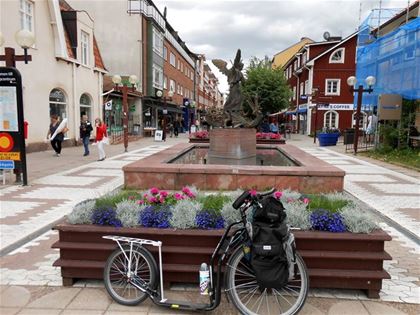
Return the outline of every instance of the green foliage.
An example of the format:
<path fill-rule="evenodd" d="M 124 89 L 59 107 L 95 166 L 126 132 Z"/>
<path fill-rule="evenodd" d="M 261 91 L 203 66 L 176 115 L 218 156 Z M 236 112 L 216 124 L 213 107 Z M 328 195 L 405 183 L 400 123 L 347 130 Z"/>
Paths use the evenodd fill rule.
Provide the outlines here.
<path fill-rule="evenodd" d="M 340 196 L 330 195 L 309 195 L 308 197 L 310 201 L 309 204 L 309 209 L 311 210 L 320 209 L 324 209 L 329 211 L 333 213 L 338 211 L 349 204 L 351 202 L 348 200 L 344 199 L 344 197 L 340 198 Z"/>
<path fill-rule="evenodd" d="M 310 210 L 309 212 L 306 204 L 301 201 L 295 201 L 288 203 L 284 203 L 285 210 L 287 217 L 287 223 L 291 226 L 295 228 L 299 228 L 303 230 L 311 230 L 310 214 Z"/>
<path fill-rule="evenodd" d="M 134 199 L 139 197 L 139 195 L 137 192 L 129 190 L 123 190 L 119 191 L 115 191 L 107 194 L 97 199 L 96 198 L 96 203 L 95 207 L 98 208 L 103 208 L 110 207 L 115 208 L 117 203 L 121 202 L 121 201 L 133 198 Z"/>
<path fill-rule="evenodd" d="M 372 217 L 372 216 L 367 213 L 366 214 L 366 210 L 360 208 L 356 205 L 352 204 L 347 206 L 340 211 L 340 213 L 343 219 L 344 224 L 345 224 L 348 231 L 354 233 L 369 233 L 378 228 L 377 224 Z"/>
<path fill-rule="evenodd" d="M 365 152 L 361 152 L 360 154 L 376 159 L 386 162 L 404 166 L 420 171 L 420 149 L 412 149 L 408 148 L 399 150 L 397 149 L 388 149 L 383 147 L 376 150 Z"/>
<path fill-rule="evenodd" d="M 124 200 L 116 204 L 116 216 L 121 222 L 124 227 L 133 227 L 138 225 L 139 216 L 142 209 L 146 208 L 145 207 L 144 205 L 141 206 L 134 201 L 132 200 Z"/>
<path fill-rule="evenodd" d="M 230 201 L 230 197 L 224 194 L 219 193 L 217 194 L 211 194 L 203 196 L 198 196 L 198 200 L 202 205 L 202 209 L 205 210 L 213 211 L 219 215 L 224 205 L 229 199 Z"/>
<path fill-rule="evenodd" d="M 272 113 L 277 112 L 285 108 L 289 105 L 289 99 L 292 93 L 287 83 L 282 70 L 278 68 L 273 69 L 269 60 L 267 57 L 261 61 L 258 58 L 254 57 L 251 61 L 249 66 L 246 71 L 246 79 L 242 86 L 242 92 L 246 99 L 251 100 L 258 96 L 258 101 L 263 113 Z M 244 103 L 246 112 L 248 107 Z"/>
<path fill-rule="evenodd" d="M 172 211 L 172 216 L 170 220 L 170 223 L 173 228 L 182 229 L 196 228 L 195 220 L 196 216 L 201 210 L 201 205 L 198 201 L 187 199 L 183 200 L 179 201 L 173 206 Z"/>
<path fill-rule="evenodd" d="M 70 224 L 89 224 L 91 223 L 91 219 L 95 205 L 95 200 L 87 200 L 78 204 L 74 207 L 72 212 L 67 216 L 67 219 Z"/>

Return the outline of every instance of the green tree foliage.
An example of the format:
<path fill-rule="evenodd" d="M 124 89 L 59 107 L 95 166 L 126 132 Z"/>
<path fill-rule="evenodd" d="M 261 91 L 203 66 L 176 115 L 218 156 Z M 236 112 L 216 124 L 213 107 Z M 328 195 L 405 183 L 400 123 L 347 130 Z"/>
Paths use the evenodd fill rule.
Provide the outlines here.
<path fill-rule="evenodd" d="M 246 70 L 246 79 L 242 86 L 242 91 L 247 101 L 252 100 L 258 97 L 258 101 L 264 114 L 277 112 L 283 109 L 287 108 L 292 93 L 287 83 L 282 70 L 277 68 L 272 68 L 270 59 L 266 56 L 263 60 L 256 57 L 252 58 L 248 67 Z M 246 107 L 246 101 L 245 103 L 245 109 Z"/>

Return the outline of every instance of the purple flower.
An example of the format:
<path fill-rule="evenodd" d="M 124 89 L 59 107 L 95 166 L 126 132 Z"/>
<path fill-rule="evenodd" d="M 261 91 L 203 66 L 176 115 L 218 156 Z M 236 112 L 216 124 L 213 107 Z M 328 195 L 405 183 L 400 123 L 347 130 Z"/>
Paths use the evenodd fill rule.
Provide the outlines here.
<path fill-rule="evenodd" d="M 223 217 L 220 215 L 207 211 L 204 210 L 197 214 L 196 219 L 196 224 L 198 228 L 203 229 L 220 229 L 224 228 L 225 223 Z"/>
<path fill-rule="evenodd" d="M 92 215 L 91 218 L 92 223 L 98 225 L 107 226 L 122 227 L 122 224 L 120 220 L 116 217 L 116 210 L 110 207 L 105 207 L 107 208 L 98 208 L 94 210 Z"/>
<path fill-rule="evenodd" d="M 314 230 L 334 232 L 345 232 L 346 228 L 343 222 L 343 219 L 339 213 L 332 213 L 324 209 L 318 209 L 311 213 L 310 217 L 311 225 Z"/>
<path fill-rule="evenodd" d="M 145 227 L 164 228 L 169 228 L 170 226 L 169 221 L 172 215 L 169 207 L 161 206 L 148 206 L 140 213 L 139 224 Z"/>

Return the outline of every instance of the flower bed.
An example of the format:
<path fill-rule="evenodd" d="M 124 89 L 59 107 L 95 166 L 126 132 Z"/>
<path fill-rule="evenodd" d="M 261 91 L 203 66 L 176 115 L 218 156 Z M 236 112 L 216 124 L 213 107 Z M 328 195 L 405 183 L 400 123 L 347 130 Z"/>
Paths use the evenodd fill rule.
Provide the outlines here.
<path fill-rule="evenodd" d="M 79 204 L 67 218 L 67 222 L 55 227 L 59 232 L 59 241 L 52 246 L 60 249 L 60 257 L 53 265 L 62 267 L 62 274 L 65 284 L 71 284 L 76 278 L 102 278 L 102 270 L 106 259 L 115 246 L 111 241 L 102 239 L 103 235 L 112 234 L 161 240 L 163 244 L 164 279 L 168 282 L 196 282 L 198 267 L 201 263 L 208 260 L 226 225 L 239 219 L 239 212 L 231 206 L 232 202 L 241 192 L 235 192 L 228 194 L 203 194 L 190 187 L 184 187 L 181 191 L 172 193 L 154 188 L 142 193 L 126 191 Z M 312 287 L 347 288 L 367 289 L 370 297 L 377 296 L 383 279 L 390 277 L 382 268 L 383 260 L 392 258 L 384 251 L 384 242 L 391 239 L 386 233 L 378 229 L 374 221 L 353 203 L 341 194 L 317 195 L 301 195 L 295 191 L 274 192 L 274 196 L 282 201 L 285 207 L 289 225 L 303 230 L 295 232 L 298 248 L 308 266 Z"/>
<path fill-rule="evenodd" d="M 283 144 L 285 143 L 285 139 L 280 135 L 282 134 L 274 133 L 265 133 L 257 132 L 256 135 L 257 144 Z M 190 143 L 209 143 L 209 132 L 207 131 L 197 131 L 199 132 L 191 133 L 189 140 Z"/>

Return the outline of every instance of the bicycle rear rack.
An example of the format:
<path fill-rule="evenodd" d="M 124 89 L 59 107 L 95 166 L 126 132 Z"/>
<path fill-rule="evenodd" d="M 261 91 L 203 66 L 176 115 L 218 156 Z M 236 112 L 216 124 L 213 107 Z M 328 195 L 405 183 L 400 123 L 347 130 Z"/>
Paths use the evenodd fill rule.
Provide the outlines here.
<path fill-rule="evenodd" d="M 128 262 L 128 270 L 131 271 L 131 264 L 133 244 L 138 244 L 141 246 L 145 245 L 150 246 L 158 247 L 159 263 L 160 286 L 161 296 L 161 304 L 167 301 L 164 296 L 163 281 L 163 277 L 162 254 L 162 241 L 156 241 L 144 239 L 133 238 L 121 236 L 108 235 L 101 238 L 112 240 L 116 242 L 123 253 Z M 130 243 L 130 257 L 127 256 L 121 244 L 122 243 Z"/>

